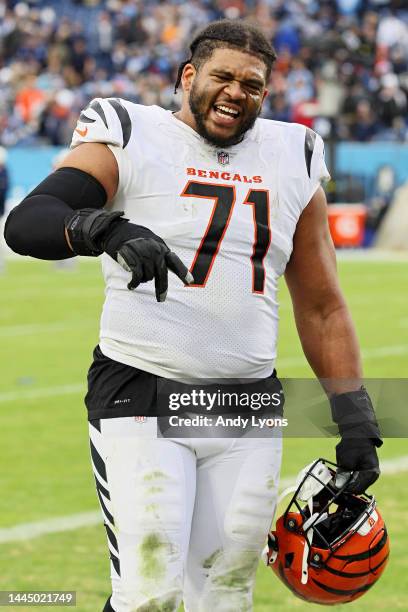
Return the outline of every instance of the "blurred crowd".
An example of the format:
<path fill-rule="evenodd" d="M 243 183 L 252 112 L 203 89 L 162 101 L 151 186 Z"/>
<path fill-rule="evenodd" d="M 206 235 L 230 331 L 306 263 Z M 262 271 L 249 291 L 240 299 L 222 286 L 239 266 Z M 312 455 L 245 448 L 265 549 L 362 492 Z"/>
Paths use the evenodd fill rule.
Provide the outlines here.
<path fill-rule="evenodd" d="M 61 145 L 69 143 L 79 110 L 94 97 L 121 97 L 141 104 L 158 104 L 166 108 L 177 108 L 180 94 L 174 96 L 174 83 L 179 63 L 188 57 L 188 41 L 198 28 L 217 18 L 248 18 L 260 24 L 278 52 L 278 59 L 271 75 L 270 94 L 263 111 L 264 117 L 284 121 L 296 121 L 314 128 L 324 137 L 337 140 L 378 141 L 408 141 L 407 99 L 408 89 L 408 6 L 406 0 L 338 0 L 326 1 L 304 0 L 104 0 L 27 0 L 23 2 L 0 0 L 0 145 L 43 143 Z"/>

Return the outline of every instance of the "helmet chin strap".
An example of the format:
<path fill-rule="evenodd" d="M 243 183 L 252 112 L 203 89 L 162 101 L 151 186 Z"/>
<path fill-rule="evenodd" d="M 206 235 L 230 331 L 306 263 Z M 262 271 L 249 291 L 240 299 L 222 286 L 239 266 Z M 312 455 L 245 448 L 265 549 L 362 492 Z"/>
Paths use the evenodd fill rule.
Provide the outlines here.
<path fill-rule="evenodd" d="M 266 566 L 272 566 L 275 562 L 278 556 L 278 549 L 275 536 L 271 531 L 268 535 L 268 543 L 265 547 L 262 552 L 261 557 Z"/>
<path fill-rule="evenodd" d="M 313 527 L 306 528 L 306 524 L 302 526 L 304 531 L 306 542 L 305 540 L 302 559 L 302 568 L 301 583 L 305 585 L 308 581 L 308 562 L 309 551 L 312 543 L 313 535 Z M 307 522 L 308 523 L 312 522 L 315 517 L 313 513 L 313 496 L 309 498 L 307 503 L 310 515 L 310 517 Z"/>
<path fill-rule="evenodd" d="M 277 499 L 277 506 L 281 503 L 284 498 L 288 495 L 295 492 L 297 489 L 297 485 L 292 486 L 288 487 L 281 492 Z"/>
<path fill-rule="evenodd" d="M 319 523 L 323 521 L 328 517 L 328 513 L 324 512 L 320 517 L 318 512 L 313 513 L 313 496 L 307 502 L 310 515 L 309 519 L 303 524 L 303 529 L 307 543 L 305 542 L 302 561 L 302 570 L 301 583 L 306 584 L 308 580 L 308 557 L 310 549 L 312 544 L 313 536 L 313 530 L 315 526 Z"/>

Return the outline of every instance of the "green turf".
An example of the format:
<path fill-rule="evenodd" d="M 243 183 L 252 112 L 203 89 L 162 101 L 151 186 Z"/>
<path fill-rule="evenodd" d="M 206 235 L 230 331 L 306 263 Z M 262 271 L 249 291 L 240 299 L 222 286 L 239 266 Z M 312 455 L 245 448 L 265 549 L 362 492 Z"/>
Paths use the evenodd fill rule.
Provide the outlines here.
<path fill-rule="evenodd" d="M 55 270 L 51 263 L 10 261 L 5 275 L 0 278 L 0 412 L 1 416 L 0 475 L 0 527 L 93 510 L 97 508 L 88 461 L 87 430 L 81 387 L 85 388 L 85 375 L 98 334 L 98 321 L 104 292 L 97 261 L 84 262 L 74 271 Z M 0 549 L 0 589 L 62 589 L 77 590 L 79 612 L 98 612 L 109 591 L 108 567 L 103 527 L 91 527 L 2 545 Z M 405 263 L 352 261 L 339 264 L 342 284 L 356 324 L 362 348 L 369 351 L 385 347 L 383 355 L 377 353 L 365 359 L 365 374 L 374 377 L 406 377 L 408 372 L 408 315 L 407 308 L 408 282 Z M 386 573 L 373 590 L 349 607 L 356 612 L 372 609 L 406 609 L 408 567 L 405 552 L 408 542 L 405 525 L 408 508 L 406 474 L 383 477 L 376 485 L 375 490 L 391 533 L 392 555 Z M 279 373 L 285 376 L 311 376 L 310 369 L 302 359 L 286 290 L 282 287 L 280 299 L 282 304 L 279 349 L 280 359 L 293 361 Z M 284 611 L 305 606 L 280 585 L 268 569 L 260 567 L 255 596 L 255 612 Z M 333 458 L 333 440 L 286 440 L 282 475 L 292 474 L 318 454 Z M 396 457 L 408 454 L 406 439 L 388 440 L 381 451 L 381 458 Z M 44 389 L 63 386 L 66 393 L 44 397 Z"/>

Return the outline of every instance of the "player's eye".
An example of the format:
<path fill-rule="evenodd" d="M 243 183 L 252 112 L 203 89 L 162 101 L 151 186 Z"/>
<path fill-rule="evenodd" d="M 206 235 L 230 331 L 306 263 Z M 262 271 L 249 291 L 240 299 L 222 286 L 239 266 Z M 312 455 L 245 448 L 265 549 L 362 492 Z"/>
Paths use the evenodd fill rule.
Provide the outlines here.
<path fill-rule="evenodd" d="M 246 83 L 245 86 L 248 91 L 253 94 L 260 94 L 261 92 L 262 87 L 260 85 L 253 83 Z"/>
<path fill-rule="evenodd" d="M 214 75 L 214 79 L 218 82 L 228 81 L 228 78 L 224 76 L 218 75 Z"/>

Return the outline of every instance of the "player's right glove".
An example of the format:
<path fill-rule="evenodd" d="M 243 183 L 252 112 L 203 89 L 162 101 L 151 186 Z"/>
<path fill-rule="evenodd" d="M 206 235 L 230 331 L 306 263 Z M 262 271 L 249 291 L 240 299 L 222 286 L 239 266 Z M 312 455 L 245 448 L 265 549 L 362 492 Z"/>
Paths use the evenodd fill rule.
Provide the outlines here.
<path fill-rule="evenodd" d="M 133 275 L 127 286 L 130 290 L 135 288 L 141 283 L 155 279 L 155 286 L 156 298 L 159 303 L 165 301 L 168 287 L 168 270 L 172 271 L 186 284 L 191 284 L 194 279 L 186 267 L 176 254 L 172 252 L 163 240 L 146 227 L 130 223 L 128 219 L 123 218 L 123 212 L 119 211 L 111 212 L 101 209 L 84 208 L 76 211 L 65 218 L 65 227 L 72 248 L 75 254 L 80 255 L 97 256 L 105 252 L 118 262 L 124 269 Z"/>
<path fill-rule="evenodd" d="M 336 485 L 340 487 L 353 471 L 353 475 L 347 487 L 349 493 L 361 494 L 379 478 L 380 470 L 376 447 L 380 447 L 383 443 L 372 404 L 366 389 L 362 386 L 359 390 L 340 394 L 333 395 L 330 400 L 333 421 L 338 424 L 341 440 L 336 447 L 336 461 L 339 467 L 336 476 Z"/>

